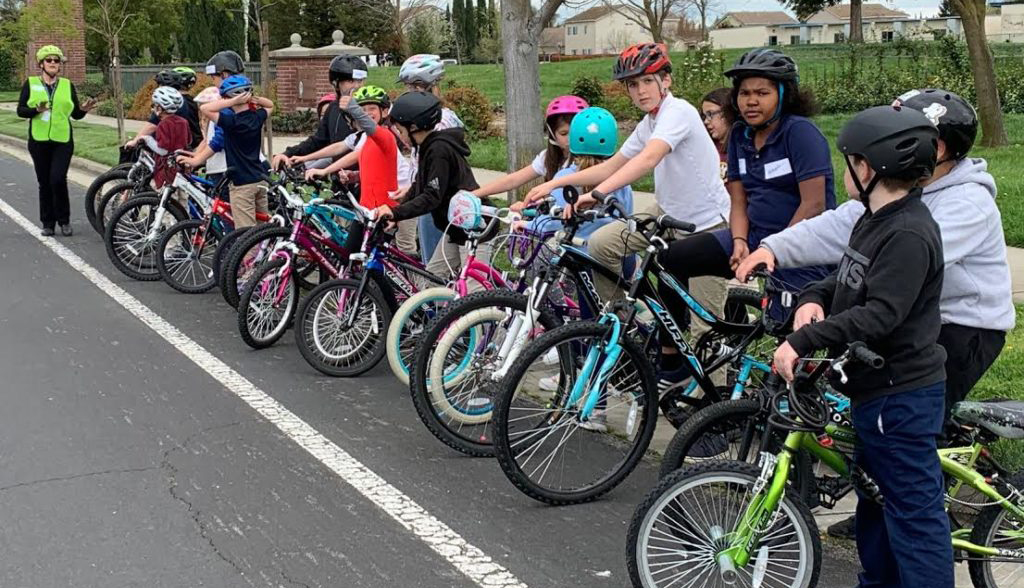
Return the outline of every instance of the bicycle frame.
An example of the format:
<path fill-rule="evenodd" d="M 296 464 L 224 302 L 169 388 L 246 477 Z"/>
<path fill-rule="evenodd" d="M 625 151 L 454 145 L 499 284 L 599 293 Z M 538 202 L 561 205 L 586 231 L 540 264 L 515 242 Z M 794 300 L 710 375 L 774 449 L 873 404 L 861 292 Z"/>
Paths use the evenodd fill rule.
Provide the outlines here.
<path fill-rule="evenodd" d="M 763 532 L 767 531 L 784 494 L 794 456 L 799 450 L 805 450 L 843 477 L 852 481 L 867 498 L 883 503 L 884 499 L 878 486 L 846 453 L 832 447 L 834 438 L 855 444 L 857 434 L 851 428 L 828 423 L 824 435 L 817 436 L 810 432 L 792 431 L 786 437 L 783 450 L 777 455 L 762 453 L 763 468 L 761 481 L 766 481 L 767 489 L 756 490 L 748 508 L 731 534 L 730 546 L 717 556 L 724 571 L 732 565 L 743 567 L 749 562 Z M 1002 496 L 974 466 L 985 446 L 976 441 L 968 446 L 940 449 L 938 453 L 943 472 L 952 477 L 956 482 L 946 496 L 953 496 L 965 485 L 977 491 L 1024 520 L 1024 508 Z M 963 529 L 952 532 L 951 539 L 954 548 L 985 557 L 1008 556 L 1021 557 L 1017 551 L 979 546 L 966 539 L 971 530 Z"/>

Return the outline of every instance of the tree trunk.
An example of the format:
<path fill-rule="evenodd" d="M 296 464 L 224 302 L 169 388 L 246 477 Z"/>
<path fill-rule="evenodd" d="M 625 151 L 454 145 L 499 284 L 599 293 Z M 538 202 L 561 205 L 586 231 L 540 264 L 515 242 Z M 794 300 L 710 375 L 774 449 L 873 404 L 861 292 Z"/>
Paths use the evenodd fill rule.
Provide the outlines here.
<path fill-rule="evenodd" d="M 857 43 L 863 43 L 862 11 L 862 0 L 851 0 L 850 5 L 850 42 Z"/>
<path fill-rule="evenodd" d="M 953 0 L 953 7 L 960 15 L 968 50 L 976 90 L 978 111 L 982 128 L 982 136 L 981 145 L 989 147 L 1006 146 L 1009 142 L 1005 128 L 994 68 L 993 58 L 985 33 L 985 23 L 986 5 L 985 1 L 967 0 Z"/>
<path fill-rule="evenodd" d="M 112 66 L 112 86 L 115 103 L 115 109 L 117 124 L 118 142 L 122 145 L 125 141 L 125 117 L 121 68 L 119 56 L 119 34 L 114 34 L 110 40 L 110 59 Z"/>
<path fill-rule="evenodd" d="M 261 54 L 261 73 L 263 84 L 263 90 L 266 96 L 270 98 L 270 90 L 272 82 L 270 74 L 269 45 L 269 25 L 267 20 L 262 19 L 262 14 L 259 14 L 259 30 Z M 266 155 L 269 157 L 274 154 L 273 145 L 273 139 L 272 118 L 268 117 L 265 124 L 266 144 Z"/>
<path fill-rule="evenodd" d="M 506 120 L 516 122 L 506 126 L 508 170 L 518 169 L 527 164 L 543 146 L 539 80 L 538 52 L 537 41 L 540 33 L 534 30 L 530 0 L 505 0 L 500 4 L 505 78 L 505 106 Z M 509 201 L 514 197 L 510 193 Z"/>

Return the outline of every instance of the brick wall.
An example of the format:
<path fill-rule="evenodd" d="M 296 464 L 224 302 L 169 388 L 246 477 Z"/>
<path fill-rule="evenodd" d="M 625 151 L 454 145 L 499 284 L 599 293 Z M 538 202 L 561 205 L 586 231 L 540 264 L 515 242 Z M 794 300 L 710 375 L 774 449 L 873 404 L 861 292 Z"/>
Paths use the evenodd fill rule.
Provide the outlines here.
<path fill-rule="evenodd" d="M 62 75 L 77 83 L 83 83 L 86 78 L 85 26 L 83 13 L 82 0 L 71 0 L 74 12 L 74 28 L 76 33 L 70 37 L 44 34 L 35 35 L 28 43 L 26 58 L 26 75 L 39 75 L 38 63 L 34 60 L 37 49 L 45 45 L 56 45 L 61 48 L 65 56 L 66 60 L 62 68 Z M 43 2 L 47 0 L 28 0 L 29 4 L 36 2 Z"/>
<path fill-rule="evenodd" d="M 283 112 L 289 112 L 301 107 L 315 108 L 317 99 L 323 95 L 334 91 L 329 80 L 328 71 L 332 56 L 324 57 L 280 57 L 275 59 L 276 67 L 277 97 Z"/>

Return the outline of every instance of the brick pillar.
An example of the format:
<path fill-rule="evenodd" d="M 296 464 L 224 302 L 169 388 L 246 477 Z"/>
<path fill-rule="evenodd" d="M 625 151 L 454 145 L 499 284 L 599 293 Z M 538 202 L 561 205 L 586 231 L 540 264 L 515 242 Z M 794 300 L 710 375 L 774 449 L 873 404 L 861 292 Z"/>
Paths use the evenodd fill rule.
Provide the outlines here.
<path fill-rule="evenodd" d="M 37 75 L 39 71 L 35 56 L 36 50 L 45 45 L 55 45 L 61 48 L 65 56 L 66 60 L 62 68 L 62 75 L 77 83 L 83 83 L 86 78 L 86 67 L 85 28 L 82 0 L 71 0 L 73 11 L 73 28 L 75 33 L 71 35 L 59 35 L 43 33 L 33 35 L 28 44 L 26 58 L 26 75 Z M 28 0 L 29 4 L 36 2 L 44 2 L 48 0 Z"/>
<path fill-rule="evenodd" d="M 291 112 L 298 108 L 314 108 L 319 97 L 333 91 L 328 74 L 331 56 L 295 57 L 275 57 L 276 69 L 277 97 L 283 112 Z"/>

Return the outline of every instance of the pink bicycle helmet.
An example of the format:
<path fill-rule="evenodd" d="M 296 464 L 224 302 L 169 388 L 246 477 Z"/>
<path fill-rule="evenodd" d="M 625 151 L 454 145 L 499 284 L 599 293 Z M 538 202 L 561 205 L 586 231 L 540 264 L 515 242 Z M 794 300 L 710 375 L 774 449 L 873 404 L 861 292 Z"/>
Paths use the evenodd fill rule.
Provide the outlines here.
<path fill-rule="evenodd" d="M 583 99 L 577 96 L 571 95 L 563 95 L 554 99 L 548 104 L 545 117 L 549 117 L 561 114 L 576 114 L 589 107 L 589 104 Z"/>

